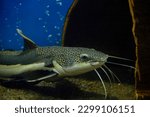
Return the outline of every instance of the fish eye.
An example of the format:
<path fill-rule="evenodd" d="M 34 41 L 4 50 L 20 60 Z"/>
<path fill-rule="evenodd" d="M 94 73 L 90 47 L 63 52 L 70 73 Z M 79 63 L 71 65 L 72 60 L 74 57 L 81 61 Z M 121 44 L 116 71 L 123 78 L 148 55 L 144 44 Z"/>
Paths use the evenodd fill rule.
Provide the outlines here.
<path fill-rule="evenodd" d="M 89 58 L 90 57 L 86 54 L 81 54 L 80 57 L 82 60 L 88 60 Z"/>

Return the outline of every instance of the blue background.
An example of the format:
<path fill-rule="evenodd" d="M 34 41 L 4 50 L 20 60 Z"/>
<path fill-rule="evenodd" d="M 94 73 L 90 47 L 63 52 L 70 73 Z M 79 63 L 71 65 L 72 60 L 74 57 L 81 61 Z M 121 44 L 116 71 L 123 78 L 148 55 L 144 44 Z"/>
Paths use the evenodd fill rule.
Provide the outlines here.
<path fill-rule="evenodd" d="M 67 12 L 71 5 L 73 1 L 74 0 L 0 0 L 0 50 L 4 50 L 13 49 L 18 50 L 23 49 L 23 41 L 21 37 L 17 34 L 16 29 L 18 28 L 22 30 L 25 35 L 41 46 L 61 45 L 61 40 L 63 27 L 65 19 Z"/>

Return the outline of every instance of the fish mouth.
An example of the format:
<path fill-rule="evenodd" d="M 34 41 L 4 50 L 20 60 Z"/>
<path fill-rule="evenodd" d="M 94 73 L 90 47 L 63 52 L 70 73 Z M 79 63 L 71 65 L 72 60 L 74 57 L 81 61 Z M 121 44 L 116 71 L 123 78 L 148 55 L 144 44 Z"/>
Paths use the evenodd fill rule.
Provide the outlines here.
<path fill-rule="evenodd" d="M 93 66 L 100 66 L 104 65 L 106 61 L 96 61 L 93 60 L 89 61 L 90 65 Z"/>

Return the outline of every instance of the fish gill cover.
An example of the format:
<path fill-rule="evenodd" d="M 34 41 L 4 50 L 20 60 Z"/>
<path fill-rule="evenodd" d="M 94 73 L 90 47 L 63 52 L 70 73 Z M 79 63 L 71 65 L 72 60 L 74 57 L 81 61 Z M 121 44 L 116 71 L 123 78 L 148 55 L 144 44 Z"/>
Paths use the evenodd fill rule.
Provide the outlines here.
<path fill-rule="evenodd" d="M 26 35 L 40 46 L 55 45 L 61 45 L 61 41 L 62 31 L 65 19 L 67 12 L 71 5 L 73 1 L 74 0 L 12 0 L 0 0 L 0 27 L 1 25 L 0 32 L 0 50 L 18 50 L 23 49 L 23 41 L 16 31 L 17 28 L 21 29 L 25 34 Z"/>

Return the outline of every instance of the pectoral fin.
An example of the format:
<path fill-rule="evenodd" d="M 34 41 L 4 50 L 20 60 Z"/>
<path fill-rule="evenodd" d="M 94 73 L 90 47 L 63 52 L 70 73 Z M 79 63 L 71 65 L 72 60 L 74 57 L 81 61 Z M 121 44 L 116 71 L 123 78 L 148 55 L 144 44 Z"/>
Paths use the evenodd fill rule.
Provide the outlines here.
<path fill-rule="evenodd" d="M 58 75 L 58 74 L 54 72 L 50 74 L 45 76 L 34 79 L 27 79 L 26 82 L 31 83 L 38 82 L 48 79 L 52 78 Z"/>
<path fill-rule="evenodd" d="M 27 72 L 17 75 L 16 75 L 9 77 L 0 77 L 0 81 L 1 80 L 4 82 L 24 82 L 37 84 L 38 83 L 41 81 L 48 79 L 50 79 L 58 75 L 58 73 L 54 72 L 52 69 L 48 68 L 44 69 L 38 70 L 37 71 Z M 53 82 L 53 79 L 52 80 Z"/>

